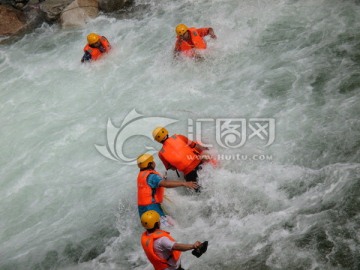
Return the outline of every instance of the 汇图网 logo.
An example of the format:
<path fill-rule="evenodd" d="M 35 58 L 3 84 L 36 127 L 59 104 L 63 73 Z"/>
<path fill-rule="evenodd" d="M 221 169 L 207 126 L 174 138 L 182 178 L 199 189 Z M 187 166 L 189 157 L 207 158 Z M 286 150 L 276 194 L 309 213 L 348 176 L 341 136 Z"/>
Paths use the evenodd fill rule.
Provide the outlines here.
<path fill-rule="evenodd" d="M 188 128 L 186 136 L 191 140 L 196 141 L 209 148 L 214 146 L 202 140 L 209 137 L 203 135 L 203 126 L 210 124 L 210 133 L 215 134 L 214 139 L 219 147 L 227 149 L 241 148 L 247 141 L 256 141 L 257 145 L 265 147 L 269 146 L 275 141 L 275 119 L 271 118 L 201 118 L 197 119 L 187 119 L 188 123 Z M 137 136 L 142 136 L 148 138 L 153 142 L 152 131 L 159 126 L 165 127 L 179 120 L 165 117 L 147 117 L 137 113 L 134 108 L 130 113 L 128 113 L 119 128 L 114 126 L 110 119 L 108 120 L 106 133 L 107 137 L 107 145 L 95 145 L 96 149 L 104 156 L 112 160 L 121 162 L 124 164 L 136 164 L 136 159 L 137 155 L 130 157 L 124 154 L 124 145 L 128 139 Z M 154 154 L 157 150 L 153 146 L 144 145 L 138 155 L 144 153 Z M 169 130 L 170 137 L 174 133 Z"/>
<path fill-rule="evenodd" d="M 194 120 L 188 118 L 188 135 L 190 139 L 195 140 L 210 148 L 214 146 L 211 144 L 207 144 L 201 140 L 207 136 L 203 136 L 202 126 L 205 124 L 215 124 L 215 140 L 218 145 L 223 148 L 239 148 L 244 145 L 248 141 L 257 139 L 265 147 L 271 145 L 275 139 L 275 119 L 271 118 L 252 118 L 248 119 L 244 118 L 202 118 Z"/>

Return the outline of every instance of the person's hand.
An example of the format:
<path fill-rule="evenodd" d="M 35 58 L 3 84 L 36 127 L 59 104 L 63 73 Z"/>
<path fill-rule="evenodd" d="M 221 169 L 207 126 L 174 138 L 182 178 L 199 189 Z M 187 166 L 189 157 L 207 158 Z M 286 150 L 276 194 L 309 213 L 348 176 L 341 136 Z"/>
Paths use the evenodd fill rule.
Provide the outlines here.
<path fill-rule="evenodd" d="M 197 182 L 184 182 L 184 186 L 188 188 L 197 189 L 199 188 L 199 184 L 198 186 Z"/>
<path fill-rule="evenodd" d="M 209 150 L 209 148 L 198 143 L 196 143 L 195 148 L 197 151 L 201 153 L 202 152 L 206 150 Z"/>
<path fill-rule="evenodd" d="M 193 249 L 196 249 L 200 247 L 202 243 L 198 241 L 196 241 L 193 245 Z"/>
<path fill-rule="evenodd" d="M 217 37 L 214 32 L 212 28 L 209 29 L 209 34 L 212 39 L 217 39 Z"/>

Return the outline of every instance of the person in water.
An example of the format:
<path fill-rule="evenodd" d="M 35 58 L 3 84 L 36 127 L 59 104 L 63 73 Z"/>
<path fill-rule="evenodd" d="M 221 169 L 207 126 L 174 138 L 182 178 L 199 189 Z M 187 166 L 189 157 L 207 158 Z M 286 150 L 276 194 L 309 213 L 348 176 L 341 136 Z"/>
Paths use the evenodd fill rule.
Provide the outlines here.
<path fill-rule="evenodd" d="M 217 38 L 214 32 L 213 28 L 197 28 L 199 29 L 193 27 L 189 28 L 184 24 L 180 24 L 176 26 L 175 31 L 177 35 L 177 39 L 175 44 L 174 53 L 175 58 L 180 55 L 184 55 L 193 58 L 197 59 L 201 59 L 203 57 L 199 54 L 199 50 L 203 50 L 207 48 L 207 45 L 204 37 L 208 35 L 213 39 Z"/>
<path fill-rule="evenodd" d="M 163 127 L 158 127 L 153 130 L 152 134 L 154 139 L 155 140 L 163 145 L 161 149 L 158 153 L 159 158 L 163 163 L 166 169 L 176 170 L 180 171 L 184 173 L 184 177 L 186 181 L 197 182 L 198 178 L 198 172 L 201 168 L 201 164 L 206 161 L 210 161 L 212 156 L 203 153 L 204 150 L 208 150 L 208 148 L 203 146 L 196 142 L 190 140 L 186 137 L 182 135 L 176 134 L 170 137 L 169 136 L 168 130 Z"/>
<path fill-rule="evenodd" d="M 199 252 L 199 255 L 194 255 L 198 257 L 207 250 L 201 250 L 204 244 L 198 241 L 197 241 L 192 244 L 186 244 L 178 243 L 175 239 L 171 237 L 170 233 L 160 229 L 160 215 L 156 211 L 150 210 L 141 215 L 141 224 L 146 230 L 141 237 L 141 243 L 145 253 L 147 257 L 152 264 L 156 270 L 184 270 L 181 266 L 181 253 L 185 251 L 191 250 L 195 250 Z"/>
<path fill-rule="evenodd" d="M 163 226 L 173 225 L 170 217 L 166 216 L 161 205 L 163 201 L 164 195 L 164 188 L 174 188 L 183 186 L 189 188 L 194 189 L 198 188 L 198 184 L 195 182 L 189 182 L 175 181 L 167 180 L 163 177 L 155 170 L 156 164 L 152 155 L 146 153 L 141 155 L 137 159 L 137 164 L 140 170 L 137 179 L 137 183 L 138 209 L 140 217 L 147 211 L 152 210 L 156 211 L 161 217 L 161 221 Z"/>
<path fill-rule="evenodd" d="M 100 58 L 103 54 L 108 52 L 111 48 L 111 46 L 108 40 L 103 36 L 101 36 L 95 33 L 90 33 L 87 37 L 88 44 L 84 47 L 84 54 L 81 60 L 82 63 L 89 61 L 94 61 Z"/>

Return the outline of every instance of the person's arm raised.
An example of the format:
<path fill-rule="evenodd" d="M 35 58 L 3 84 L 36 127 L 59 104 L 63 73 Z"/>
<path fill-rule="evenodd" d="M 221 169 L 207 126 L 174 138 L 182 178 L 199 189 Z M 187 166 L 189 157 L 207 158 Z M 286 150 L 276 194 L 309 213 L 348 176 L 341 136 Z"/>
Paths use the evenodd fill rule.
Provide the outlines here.
<path fill-rule="evenodd" d="M 185 251 L 192 250 L 198 248 L 201 244 L 201 242 L 197 241 L 193 244 L 186 244 L 176 243 L 174 244 L 172 249 L 175 250 L 181 251 Z"/>
<path fill-rule="evenodd" d="M 167 188 L 172 188 L 181 187 L 181 186 L 193 189 L 196 189 L 200 186 L 195 182 L 190 182 L 176 181 L 166 180 L 162 180 L 159 184 L 159 186 Z"/>

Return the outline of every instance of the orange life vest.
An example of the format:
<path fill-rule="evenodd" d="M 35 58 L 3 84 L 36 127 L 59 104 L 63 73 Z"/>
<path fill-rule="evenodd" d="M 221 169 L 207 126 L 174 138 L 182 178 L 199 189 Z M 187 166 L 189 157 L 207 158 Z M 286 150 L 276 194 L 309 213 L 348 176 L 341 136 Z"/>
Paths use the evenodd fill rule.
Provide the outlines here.
<path fill-rule="evenodd" d="M 88 43 L 84 48 L 84 52 L 86 52 L 90 53 L 91 57 L 91 60 L 96 60 L 100 58 L 103 54 L 100 50 L 101 49 L 91 47 Z M 100 38 L 100 42 L 103 47 L 105 48 L 105 52 L 108 52 L 111 48 L 111 46 L 107 39 L 105 37 L 101 36 Z"/>
<path fill-rule="evenodd" d="M 166 237 L 175 242 L 175 241 L 170 235 L 170 233 L 162 230 L 157 230 L 153 233 L 149 234 L 146 232 L 143 233 L 141 239 L 141 243 L 146 255 L 149 260 L 153 265 L 155 269 L 156 270 L 163 270 L 169 267 L 169 265 L 167 261 L 172 257 L 175 261 L 178 261 L 180 257 L 181 253 L 180 251 L 173 250 L 171 256 L 171 257 L 166 260 L 161 258 L 155 253 L 154 248 L 154 241 L 162 237 Z"/>
<path fill-rule="evenodd" d="M 177 37 L 176 48 L 176 50 L 184 53 L 187 55 L 192 56 L 193 52 L 191 51 L 194 49 L 206 49 L 207 47 L 207 45 L 205 41 L 198 33 L 196 29 L 197 28 L 190 28 L 188 29 L 190 36 L 190 38 L 193 44 L 190 43 L 184 40 L 180 39 L 180 37 Z"/>
<path fill-rule="evenodd" d="M 201 162 L 198 151 L 196 149 L 192 148 L 185 142 L 176 135 L 174 135 L 165 140 L 162 148 L 159 153 L 159 156 L 161 156 L 169 163 L 174 167 L 186 175 L 195 169 Z"/>
<path fill-rule="evenodd" d="M 159 173 L 153 170 L 145 170 L 139 172 L 137 180 L 138 196 L 138 205 L 140 206 L 144 206 L 149 205 L 155 203 L 161 203 L 163 202 L 164 192 L 164 187 L 160 187 L 156 188 L 155 193 L 154 190 L 148 185 L 147 181 L 147 177 L 151 174 L 155 174 L 160 175 Z"/>

